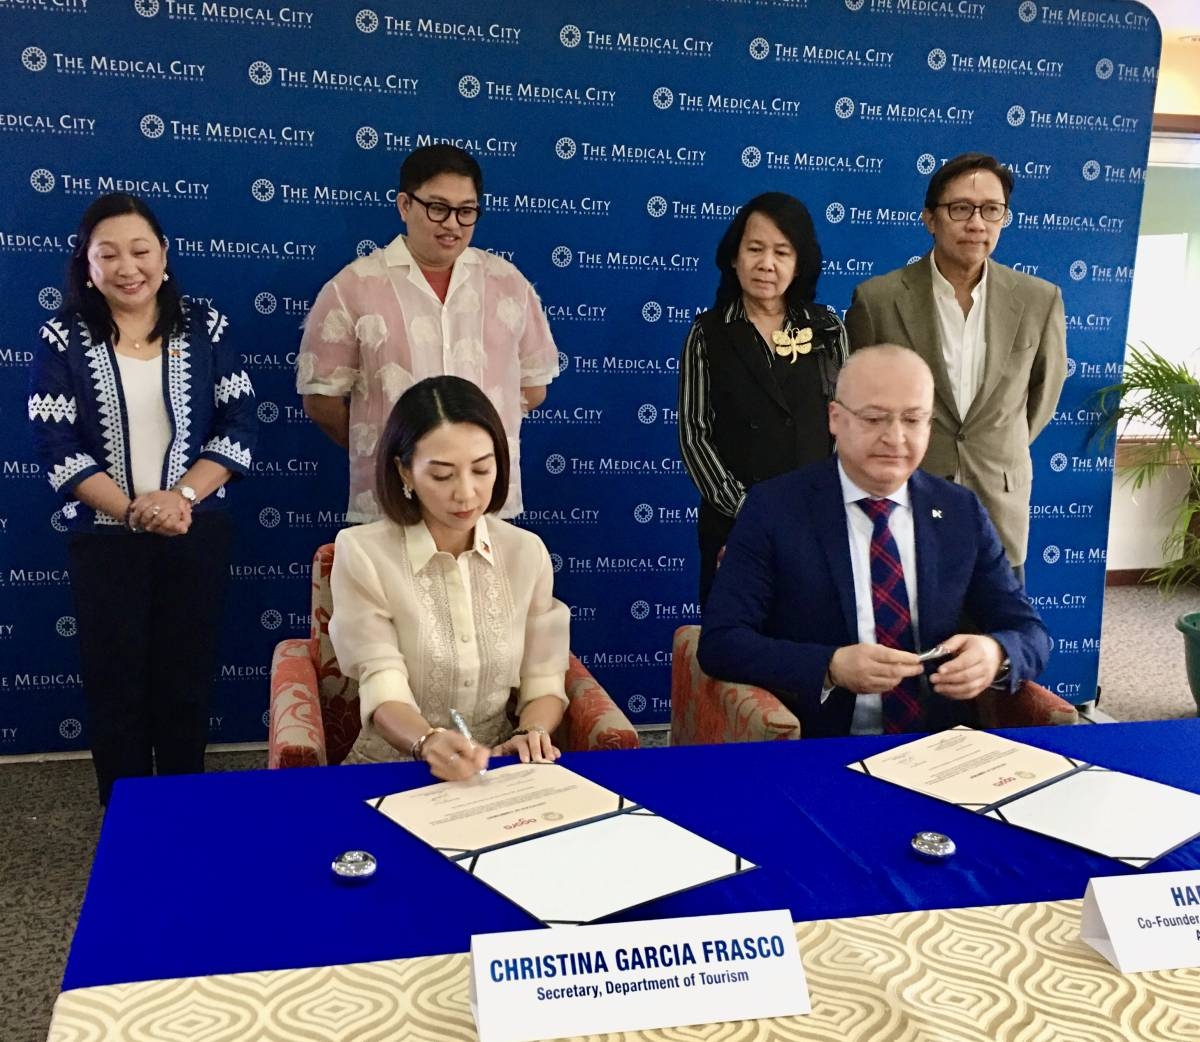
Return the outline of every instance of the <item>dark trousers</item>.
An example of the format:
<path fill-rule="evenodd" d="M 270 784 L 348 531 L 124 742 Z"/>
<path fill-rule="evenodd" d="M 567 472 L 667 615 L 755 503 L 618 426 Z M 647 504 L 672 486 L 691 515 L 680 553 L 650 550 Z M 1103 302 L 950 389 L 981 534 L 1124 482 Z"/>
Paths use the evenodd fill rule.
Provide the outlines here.
<path fill-rule="evenodd" d="M 89 713 L 89 736 L 101 804 L 106 805 L 115 779 L 127 777 L 202 772 L 208 731 L 208 708 L 229 569 L 232 522 L 224 512 L 198 512 L 187 535 L 170 538 L 120 529 L 76 534 L 69 542 L 71 583 L 76 606 L 83 685 Z"/>
<path fill-rule="evenodd" d="M 723 514 L 702 499 L 698 511 L 698 537 L 700 556 L 699 581 L 699 599 L 702 610 L 706 603 L 718 566 L 718 557 L 728 538 L 734 524 L 735 519 Z"/>

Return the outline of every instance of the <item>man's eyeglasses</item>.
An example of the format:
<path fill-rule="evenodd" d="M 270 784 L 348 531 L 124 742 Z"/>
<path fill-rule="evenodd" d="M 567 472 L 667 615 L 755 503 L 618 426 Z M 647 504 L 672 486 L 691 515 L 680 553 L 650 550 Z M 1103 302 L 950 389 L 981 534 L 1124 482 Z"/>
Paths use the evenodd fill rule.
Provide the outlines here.
<path fill-rule="evenodd" d="M 977 210 L 986 222 L 994 223 L 1002 221 L 1008 211 L 1007 204 L 992 202 L 977 205 L 966 201 L 953 201 L 955 202 L 937 204 L 934 208 L 945 208 L 951 220 L 958 222 L 964 222 L 969 220 Z"/>
<path fill-rule="evenodd" d="M 446 222 L 453 212 L 459 225 L 465 227 L 473 225 L 479 218 L 482 213 L 482 208 L 475 204 L 453 207 L 441 201 L 425 201 L 409 191 L 409 197 L 424 207 L 430 220 L 440 224 Z"/>
<path fill-rule="evenodd" d="M 876 432 L 888 430 L 898 421 L 906 433 L 916 433 L 929 426 L 932 419 L 932 412 L 928 410 L 909 410 L 899 414 L 887 412 L 870 407 L 856 410 L 835 397 L 834 402 L 851 415 L 867 429 Z"/>

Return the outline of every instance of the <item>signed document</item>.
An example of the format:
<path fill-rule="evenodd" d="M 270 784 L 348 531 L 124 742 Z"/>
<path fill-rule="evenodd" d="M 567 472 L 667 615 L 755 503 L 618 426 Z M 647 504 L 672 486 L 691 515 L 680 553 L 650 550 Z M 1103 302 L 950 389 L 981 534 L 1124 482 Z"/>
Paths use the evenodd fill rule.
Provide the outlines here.
<path fill-rule="evenodd" d="M 1142 868 L 1200 834 L 1200 795 L 1125 773 L 1110 770 L 983 731 L 961 727 L 923 737 L 848 766 L 854 770 L 961 807 L 1114 858 L 1133 867 Z"/>
<path fill-rule="evenodd" d="M 873 776 L 944 801 L 975 809 L 988 808 L 1012 793 L 1023 792 L 1069 773 L 1078 766 L 1078 762 L 1059 754 L 1022 744 L 985 731 L 957 728 L 914 741 L 851 766 Z"/>
<path fill-rule="evenodd" d="M 755 868 L 752 863 L 557 764 L 516 764 L 491 770 L 477 781 L 438 784 L 368 800 L 371 806 L 548 925 L 574 925 L 592 921 L 642 903 Z"/>

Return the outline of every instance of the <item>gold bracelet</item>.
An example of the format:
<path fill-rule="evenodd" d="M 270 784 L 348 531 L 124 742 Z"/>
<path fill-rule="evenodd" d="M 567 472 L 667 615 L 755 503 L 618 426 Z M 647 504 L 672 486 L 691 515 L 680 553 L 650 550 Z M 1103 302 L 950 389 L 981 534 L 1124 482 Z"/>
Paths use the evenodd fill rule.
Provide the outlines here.
<path fill-rule="evenodd" d="M 426 742 L 433 734 L 444 732 L 446 728 L 440 727 L 432 727 L 424 734 L 419 738 L 413 742 L 410 748 L 410 754 L 413 759 L 423 761 L 423 750 Z"/>

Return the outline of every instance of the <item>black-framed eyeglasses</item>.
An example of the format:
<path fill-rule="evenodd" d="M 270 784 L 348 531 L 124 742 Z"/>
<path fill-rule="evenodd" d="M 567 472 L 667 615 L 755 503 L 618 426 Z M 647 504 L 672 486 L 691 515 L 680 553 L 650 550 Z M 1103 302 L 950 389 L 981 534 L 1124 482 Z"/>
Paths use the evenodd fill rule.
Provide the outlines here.
<path fill-rule="evenodd" d="M 481 207 L 475 204 L 471 204 L 455 207 L 440 201 L 425 201 L 409 191 L 409 198 L 422 205 L 425 209 L 430 220 L 440 224 L 446 222 L 453 212 L 459 225 L 465 227 L 475 224 L 483 212 Z"/>
<path fill-rule="evenodd" d="M 937 204 L 935 208 L 945 208 L 951 220 L 958 222 L 968 222 L 977 210 L 983 219 L 990 223 L 996 223 L 1002 221 L 1008 211 L 1008 206 L 1002 203 L 992 202 L 977 205 L 966 201 L 953 201 L 955 202 Z"/>

